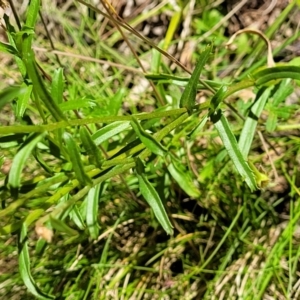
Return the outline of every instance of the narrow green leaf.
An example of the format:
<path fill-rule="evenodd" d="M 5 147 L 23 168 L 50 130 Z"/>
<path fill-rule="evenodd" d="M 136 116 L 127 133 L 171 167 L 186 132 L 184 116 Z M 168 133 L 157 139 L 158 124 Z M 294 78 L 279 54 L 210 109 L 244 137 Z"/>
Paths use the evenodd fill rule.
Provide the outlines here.
<path fill-rule="evenodd" d="M 107 107 L 109 114 L 109 116 L 116 116 L 118 113 L 122 105 L 123 99 L 126 92 L 126 90 L 125 88 L 121 88 L 112 96 L 114 97 L 111 97 Z"/>
<path fill-rule="evenodd" d="M 70 218 L 76 225 L 80 230 L 84 230 L 86 226 L 85 225 L 82 214 L 81 213 L 77 205 L 74 205 L 69 213 L 69 216 Z"/>
<path fill-rule="evenodd" d="M 16 44 L 14 39 L 15 35 L 15 31 L 14 27 L 10 24 L 9 19 L 9 17 L 5 14 L 3 18 L 4 19 L 7 31 L 6 32 L 9 42 L 12 46 L 12 47 L 16 48 L 20 56 L 19 50 L 20 51 L 22 51 L 22 47 L 18 48 Z M 26 68 L 22 60 L 19 56 L 15 56 L 15 60 L 18 67 L 23 78 L 26 76 Z"/>
<path fill-rule="evenodd" d="M 170 173 L 175 180 L 178 184 L 183 190 L 188 195 L 193 198 L 199 198 L 200 196 L 200 192 L 196 187 L 194 184 L 189 172 L 187 172 L 179 165 L 177 163 L 173 158 L 172 161 L 168 166 L 168 169 Z"/>
<path fill-rule="evenodd" d="M 174 10 L 173 14 L 169 23 L 169 24 L 165 37 L 163 45 L 163 50 L 167 50 L 174 37 L 174 35 L 181 21 L 183 10 L 183 9 L 181 6 L 180 9 Z"/>
<path fill-rule="evenodd" d="M 277 108 L 283 101 L 285 101 L 288 96 L 291 95 L 294 90 L 293 84 L 291 83 L 291 79 L 286 79 L 281 82 L 278 88 L 272 97 L 273 99 L 271 103 L 273 106 Z"/>
<path fill-rule="evenodd" d="M 136 171 L 139 183 L 139 188 L 141 193 L 152 209 L 157 219 L 166 232 L 168 234 L 172 235 L 173 233 L 173 227 L 169 219 L 162 202 L 158 194 L 154 188 L 143 173 L 143 167 L 142 163 L 138 158 L 136 161 L 136 167 L 137 165 Z"/>
<path fill-rule="evenodd" d="M 132 121 L 130 123 L 135 132 L 140 139 L 143 144 L 151 151 L 157 155 L 164 156 L 167 151 L 153 136 L 145 131 L 142 127 L 138 121 L 135 117 L 132 117 Z"/>
<path fill-rule="evenodd" d="M 212 45 L 210 45 L 206 47 L 206 48 L 200 55 L 199 59 L 193 72 L 183 93 L 180 100 L 180 106 L 183 107 L 187 108 L 187 109 L 190 113 L 195 104 L 197 91 L 197 85 L 199 81 L 200 76 L 205 64 L 208 59 L 212 49 Z"/>
<path fill-rule="evenodd" d="M 241 133 L 238 144 L 240 150 L 244 158 L 247 159 L 253 139 L 255 133 L 258 120 L 266 104 L 272 90 L 273 86 L 272 87 L 262 90 L 257 94 L 257 98 L 251 108 L 249 113 L 242 130 Z"/>
<path fill-rule="evenodd" d="M 246 182 L 252 192 L 257 189 L 257 187 L 254 175 L 248 164 L 245 160 L 240 150 L 235 137 L 231 130 L 227 120 L 221 111 L 222 110 L 218 110 L 212 117 L 211 115 L 211 120 L 213 121 L 214 125 L 217 130 L 222 141 L 231 159 L 237 170 L 242 177 Z"/>
<path fill-rule="evenodd" d="M 46 88 L 44 83 L 41 77 L 38 72 L 34 59 L 34 55 L 31 49 L 27 51 L 32 54 L 30 56 L 29 54 L 23 58 L 23 61 L 26 67 L 28 75 L 32 81 L 33 87 L 37 94 L 43 102 L 56 121 L 68 120 L 66 118 L 62 112 L 59 107 L 53 99 L 50 94 Z"/>
<path fill-rule="evenodd" d="M 105 126 L 96 132 L 92 135 L 92 139 L 93 139 L 96 145 L 100 145 L 101 143 L 118 134 L 130 128 L 130 122 L 118 121 Z"/>
<path fill-rule="evenodd" d="M 153 47 L 152 49 L 151 68 L 151 72 L 154 73 L 158 73 L 161 65 L 161 53 L 155 49 Z M 164 44 L 164 42 L 163 40 L 159 42 L 158 47 L 162 48 Z"/>
<path fill-rule="evenodd" d="M 67 234 L 73 236 L 77 236 L 78 234 L 78 232 L 70 227 L 63 221 L 59 219 L 55 218 L 53 218 L 50 214 L 50 221 L 53 228 L 59 231 Z"/>
<path fill-rule="evenodd" d="M 15 48 L 11 45 L 4 43 L 0 41 L 0 52 L 3 52 L 8 54 L 12 54 L 16 56 L 20 55 L 19 54 L 16 48 Z"/>
<path fill-rule="evenodd" d="M 8 182 L 9 186 L 13 189 L 17 189 L 20 187 L 20 183 L 22 176 L 21 174 L 24 167 L 33 149 L 42 138 L 43 138 L 44 134 L 34 134 L 29 138 L 25 141 L 24 145 L 18 152 L 15 156 L 13 160 L 12 164 L 8 177 Z"/>
<path fill-rule="evenodd" d="M 227 86 L 221 86 L 212 98 L 210 102 L 210 107 L 209 116 L 210 116 L 218 109 L 219 105 L 224 99 L 226 95 L 228 88 Z"/>
<path fill-rule="evenodd" d="M 30 83 L 30 85 L 26 85 L 24 82 L 22 85 L 22 88 L 24 88 L 24 93 L 21 93 L 18 97 L 16 112 L 17 117 L 18 117 L 22 118 L 26 109 L 32 92 L 33 87 Z"/>
<path fill-rule="evenodd" d="M 26 25 L 22 27 L 22 32 L 20 35 L 20 45 L 22 52 L 22 60 L 26 68 L 27 74 L 30 80 L 32 81 L 33 89 L 41 100 L 42 100 L 46 107 L 57 122 L 58 121 L 67 120 L 66 118 L 59 108 L 56 102 L 54 101 L 46 87 L 43 80 L 38 71 L 36 66 L 35 57 L 34 53 L 32 49 L 32 41 L 34 33 L 34 27 L 38 17 L 38 13 L 40 8 L 40 0 L 34 0 L 30 2 L 29 7 L 27 13 Z"/>
<path fill-rule="evenodd" d="M 63 70 L 62 68 L 58 68 L 54 73 L 52 78 L 51 91 L 51 95 L 54 100 L 57 104 L 59 104 L 63 102 L 64 81 L 63 76 Z"/>
<path fill-rule="evenodd" d="M 90 179 L 86 173 L 85 173 L 83 164 L 81 159 L 81 155 L 78 147 L 76 143 L 70 134 L 65 132 L 63 135 L 63 138 L 65 142 L 66 147 L 72 163 L 73 169 L 75 173 L 77 179 L 82 186 L 91 185 L 92 183 L 91 179 Z"/>
<path fill-rule="evenodd" d="M 300 80 L 300 67 L 296 66 L 279 66 L 277 67 L 269 68 L 261 70 L 257 72 L 252 75 L 255 80 L 255 84 L 259 86 L 264 84 L 270 81 L 278 79 L 291 78 L 296 80 Z"/>
<path fill-rule="evenodd" d="M 268 132 L 272 132 L 276 129 L 278 118 L 278 117 L 286 119 L 288 119 L 291 114 L 293 110 L 293 105 L 286 106 L 284 102 L 287 98 L 293 91 L 294 89 L 293 84 L 291 84 L 292 79 L 286 79 L 281 81 L 281 83 L 275 86 L 274 89 L 276 89 L 270 100 L 268 102 L 266 108 L 267 109 L 269 113 L 268 118 L 266 124 L 266 129 Z"/>
<path fill-rule="evenodd" d="M 97 167 L 101 168 L 103 159 L 102 154 L 99 148 L 98 148 L 93 140 L 85 127 L 81 127 L 80 130 L 80 135 L 83 146 L 93 162 Z"/>
<path fill-rule="evenodd" d="M 3 106 L 14 99 L 25 94 L 26 92 L 26 88 L 21 86 L 13 86 L 5 89 L 0 92 L 0 108 L 1 110 Z"/>
<path fill-rule="evenodd" d="M 40 0 L 31 0 L 28 8 L 27 11 L 26 26 L 34 28 L 38 17 L 38 13 L 40 8 Z"/>
<path fill-rule="evenodd" d="M 44 252 L 46 247 L 47 247 L 47 241 L 45 239 L 41 238 L 40 237 L 36 243 L 35 248 L 35 253 L 38 257 L 42 256 Z"/>
<path fill-rule="evenodd" d="M 87 204 L 86 217 L 86 221 L 89 232 L 92 239 L 97 239 L 99 235 L 98 213 L 99 204 L 99 200 L 101 187 L 101 183 L 91 188 L 86 198 Z"/>
<path fill-rule="evenodd" d="M 30 262 L 28 246 L 27 229 L 25 224 L 23 222 L 22 226 L 18 241 L 19 263 L 19 269 L 20 275 L 25 285 L 32 294 L 38 298 L 47 300 L 48 299 L 55 299 L 55 297 L 51 295 L 46 294 L 41 291 L 40 290 L 36 284 L 31 274 L 30 269 Z"/>

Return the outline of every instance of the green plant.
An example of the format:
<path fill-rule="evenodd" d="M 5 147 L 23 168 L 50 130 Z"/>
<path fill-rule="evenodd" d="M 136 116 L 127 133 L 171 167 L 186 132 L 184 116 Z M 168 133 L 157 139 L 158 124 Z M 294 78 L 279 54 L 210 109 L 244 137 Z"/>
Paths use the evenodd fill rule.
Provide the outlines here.
<path fill-rule="evenodd" d="M 63 236 L 62 249 L 72 245 L 79 245 L 92 240 L 96 242 L 103 226 L 101 219 L 104 207 L 120 196 L 115 190 L 119 186 L 124 199 L 133 198 L 125 207 L 114 207 L 111 225 L 115 230 L 119 223 L 129 219 L 134 207 L 151 208 L 150 215 L 142 212 L 133 218 L 139 219 L 142 227 L 150 225 L 159 231 L 160 225 L 171 238 L 171 243 L 179 245 L 191 242 L 192 238 L 188 234 L 183 242 L 173 231 L 180 232 L 173 216 L 176 212 L 176 203 L 171 204 L 169 199 L 176 198 L 177 190 L 192 199 L 196 199 L 205 209 L 211 209 L 213 217 L 217 216 L 225 217 L 215 198 L 222 196 L 226 197 L 226 189 L 232 189 L 229 195 L 238 195 L 239 188 L 251 199 L 252 203 L 238 201 L 231 215 L 233 222 L 226 228 L 217 247 L 206 258 L 207 250 L 200 253 L 201 267 L 197 266 L 183 280 L 188 280 L 203 271 L 217 255 L 218 251 L 232 233 L 240 218 L 247 210 L 254 214 L 252 223 L 258 223 L 271 208 L 261 209 L 261 198 L 252 199 L 253 192 L 264 187 L 270 179 L 254 165 L 260 161 L 259 156 L 251 157 L 251 150 L 257 130 L 279 131 L 292 127 L 299 129 L 299 124 L 278 124 L 277 120 L 286 120 L 297 109 L 296 105 L 288 107 L 282 103 L 292 91 L 291 81 L 300 80 L 300 67 L 286 64 L 252 70 L 247 78 L 243 77 L 225 83 L 216 77 L 211 80 L 200 79 L 200 75 L 205 73 L 205 67 L 212 59 L 215 47 L 211 44 L 202 46 L 203 50 L 197 56 L 197 62 L 190 77 L 173 75 L 162 61 L 161 55 L 166 55 L 165 51 L 155 46 L 152 73 L 144 76 L 153 83 L 155 103 L 151 112 L 141 113 L 133 107 L 122 115 L 118 114 L 127 91 L 121 89 L 113 91 L 98 90 L 99 94 L 83 95 L 71 84 L 67 89 L 63 70 L 59 68 L 53 71 L 52 80 L 39 64 L 32 49 L 41 2 L 36 0 L 30 2 L 25 23 L 19 31 L 11 25 L 8 17 L 4 17 L 8 43 L 1 42 L 0 51 L 13 56 L 22 78 L 18 86 L 5 88 L 0 95 L 0 108 L 10 101 L 17 119 L 16 124 L 0 127 L 2 145 L 9 141 L 8 150 L 3 152 L 1 163 L 4 164 L 4 158 L 12 156 L 11 167 L 0 192 L 2 203 L 1 218 L 6 218 L 0 231 L 3 236 L 18 233 L 18 248 L 20 275 L 26 286 L 34 296 L 44 299 L 52 299 L 51 294 L 61 295 L 59 290 L 54 291 L 49 279 L 39 277 L 39 286 L 32 276 L 29 254 L 33 251 L 28 244 L 34 225 L 38 238 L 36 253 L 42 253 L 47 245 L 45 241 L 51 242 L 55 231 Z M 88 298 L 90 289 L 95 288 L 94 298 L 99 292 L 95 281 L 104 280 L 105 268 L 109 265 L 108 256 L 111 235 L 107 240 L 99 263 L 95 264 L 87 290 L 78 288 L 72 295 L 79 299 Z M 233 94 L 250 87 L 257 92 L 251 104 L 241 103 L 238 109 L 227 101 Z M 134 269 L 142 254 L 134 253 L 126 258 L 129 262 L 107 285 L 111 288 Z M 205 149 L 192 149 L 207 127 L 210 135 L 221 139 L 223 146 L 213 142 Z M 191 157 L 198 155 L 197 151 L 202 151 L 203 167 L 195 174 Z M 269 275 L 258 283 L 260 294 L 264 292 L 273 274 L 266 268 Z M 205 90 L 209 95 L 204 103 L 198 104 L 195 99 L 199 90 Z M 240 225 L 240 236 L 244 237 L 249 231 L 247 227 L 250 221 L 244 217 L 244 223 Z M 115 18 L 115 24 L 138 35 L 129 25 Z M 171 27 L 163 48 L 171 42 L 175 29 Z M 270 116 L 265 127 L 260 120 L 265 109 Z M 176 99 L 175 93 L 167 89 L 183 87 L 182 95 Z M 230 173 L 237 183 L 233 185 L 222 178 L 222 172 L 226 178 Z M 238 236 L 233 235 L 232 252 L 239 243 Z M 216 196 L 214 189 L 221 184 L 228 187 L 220 190 Z M 295 224 L 294 220 L 283 234 L 288 235 Z M 207 195 L 203 197 L 203 186 L 209 181 Z M 278 248 L 277 255 L 288 242 L 284 241 Z M 137 282 L 133 281 L 128 289 L 134 290 Z M 175 98 L 167 105 L 169 93 Z M 178 16 L 172 24 L 176 29 Z M 122 75 L 116 71 L 114 80 Z M 233 205 L 225 199 L 225 206 Z M 107 18 L 112 17 L 107 9 Z M 220 269 L 225 270 L 225 262 Z M 66 90 L 71 99 L 65 96 Z M 254 52 L 260 51 L 258 45 Z M 98 10 L 88 4 L 91 9 Z"/>

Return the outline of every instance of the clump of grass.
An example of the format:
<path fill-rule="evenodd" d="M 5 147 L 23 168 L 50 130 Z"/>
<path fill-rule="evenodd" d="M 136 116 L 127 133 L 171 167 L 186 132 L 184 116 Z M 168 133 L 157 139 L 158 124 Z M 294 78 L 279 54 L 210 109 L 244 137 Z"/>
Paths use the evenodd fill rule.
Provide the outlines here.
<path fill-rule="evenodd" d="M 226 67 L 232 69 L 230 55 L 223 45 L 228 41 L 222 26 L 212 35 L 201 38 L 205 28 L 224 21 L 222 13 L 216 9 L 211 12 L 209 3 L 201 12 L 202 23 L 191 13 L 199 8 L 186 5 L 153 7 L 146 13 L 126 22 L 108 2 L 102 0 L 100 9 L 82 1 L 67 2 L 59 8 L 35 0 L 30 2 L 24 15 L 16 13 L 17 22 L 8 16 L 4 17 L 7 40 L 0 43 L 0 49 L 10 61 L 12 71 L 3 73 L 4 78 L 13 72 L 14 85 L 3 87 L 0 96 L 0 108 L 11 116 L 9 121 L 1 118 L 0 138 L 1 154 L 1 254 L 1 274 L 1 295 L 6 298 L 16 294 L 21 297 L 84 299 L 225 299 L 238 297 L 263 299 L 269 296 L 280 298 L 297 298 L 298 229 L 299 209 L 298 171 L 295 163 L 298 159 L 298 103 L 289 104 L 290 96 L 298 86 L 300 70 L 296 61 L 270 66 L 266 65 L 268 55 L 258 39 L 250 50 L 239 54 L 237 76 L 232 71 L 223 73 Z M 170 18 L 160 41 L 151 41 L 134 28 L 150 17 Z M 170 54 L 177 46 L 180 50 L 185 37 L 190 42 L 200 41 L 192 54 L 191 69 L 182 64 L 180 55 Z M 257 33 L 267 42 L 287 18 L 297 3 L 292 2 L 281 14 L 276 23 L 263 34 L 252 30 L 244 33 Z M 184 26 L 194 28 L 191 37 L 177 35 L 182 21 Z M 293 41 L 294 37 L 282 42 L 275 52 Z M 53 52 L 45 51 L 44 45 L 50 40 Z M 249 67 L 251 58 L 256 61 Z"/>

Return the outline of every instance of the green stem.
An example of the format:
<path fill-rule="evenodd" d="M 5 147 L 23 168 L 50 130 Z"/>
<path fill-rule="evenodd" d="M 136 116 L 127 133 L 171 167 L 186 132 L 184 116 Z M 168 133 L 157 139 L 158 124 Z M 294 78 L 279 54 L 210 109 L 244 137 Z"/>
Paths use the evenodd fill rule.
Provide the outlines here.
<path fill-rule="evenodd" d="M 67 121 L 62 121 L 54 123 L 42 125 L 16 125 L 10 126 L 0 127 L 0 134 L 26 133 L 39 132 L 52 131 L 61 128 L 65 128 L 69 126 L 74 126 L 91 124 L 98 123 L 112 123 L 118 121 L 131 121 L 132 116 L 109 116 L 107 117 L 101 117 L 81 119 L 71 120 Z M 157 118 L 161 118 L 178 115 L 186 112 L 186 108 L 181 108 L 177 109 L 169 110 L 161 112 L 155 112 L 147 114 L 138 114 L 134 115 L 137 119 L 142 120 Z"/>

